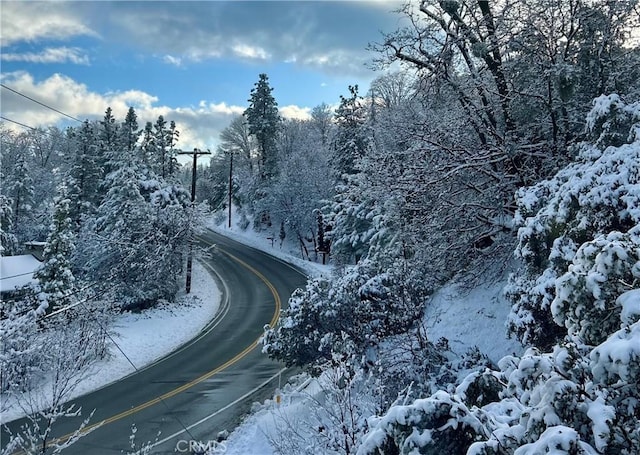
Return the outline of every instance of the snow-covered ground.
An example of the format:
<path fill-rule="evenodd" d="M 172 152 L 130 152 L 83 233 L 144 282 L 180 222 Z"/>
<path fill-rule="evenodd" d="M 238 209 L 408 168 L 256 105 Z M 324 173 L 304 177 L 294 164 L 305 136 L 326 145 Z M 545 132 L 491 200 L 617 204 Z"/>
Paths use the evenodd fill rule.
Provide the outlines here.
<path fill-rule="evenodd" d="M 503 356 L 522 351 L 518 343 L 506 337 L 504 324 L 510 306 L 501 294 L 506 278 L 468 290 L 456 284 L 447 285 L 433 295 L 429 303 L 425 318 L 431 340 L 446 337 L 453 351 L 460 353 L 475 345 L 494 362 Z M 195 262 L 191 296 L 181 295 L 179 305 L 159 308 L 140 314 L 123 314 L 117 318 L 115 342 L 139 369 L 185 344 L 215 316 L 220 300 L 220 294 L 214 281 L 201 264 Z M 315 380 L 307 380 L 299 384 L 283 386 L 279 405 L 274 399 L 255 405 L 255 411 L 225 441 L 226 455 L 273 455 L 283 425 L 294 425 L 298 422 L 308 421 L 310 415 L 309 404 L 321 394 L 321 384 Z M 306 271 L 310 276 L 329 275 L 332 267 L 301 259 L 299 246 L 285 240 L 281 246 L 278 239 L 272 242 L 270 233 L 257 233 L 250 229 L 242 230 L 236 221 L 240 218 L 234 212 L 234 222 L 229 229 L 225 221 L 211 221 L 208 227 L 217 232 L 294 264 Z M 83 381 L 75 391 L 74 396 L 82 395 L 131 374 L 134 369 L 118 349 L 112 349 L 114 356 L 96 366 L 98 373 Z M 12 409 L 2 415 L 2 421 L 9 421 L 20 416 L 19 410 Z M 163 332 L 172 334 L 162 338 Z"/>
<path fill-rule="evenodd" d="M 507 282 L 508 270 L 502 276 L 494 280 L 480 285 L 471 289 L 466 289 L 463 285 L 453 282 L 445 286 L 434 293 L 427 305 L 424 319 L 428 337 L 434 342 L 443 337 L 449 341 L 449 346 L 454 353 L 461 354 L 475 346 L 493 362 L 497 363 L 502 357 L 512 354 L 521 354 L 523 349 L 519 342 L 507 337 L 505 322 L 510 311 L 511 305 L 504 296 L 503 289 Z"/>
<path fill-rule="evenodd" d="M 443 287 L 431 297 L 425 316 L 425 324 L 430 338 L 435 341 L 442 337 L 448 338 L 451 350 L 461 355 L 470 348 L 476 346 L 495 363 L 505 355 L 522 352 L 521 344 L 507 337 L 505 323 L 510 307 L 502 292 L 508 276 L 508 270 L 492 281 L 470 289 L 454 282 Z M 256 411 L 248 417 L 225 441 L 225 455 L 271 455 L 278 453 L 276 445 L 287 446 L 287 441 L 281 441 L 283 426 L 298 426 L 301 434 L 310 419 L 310 407 L 322 392 L 322 385 L 316 380 L 310 380 L 297 385 L 283 387 L 280 405 L 273 399 L 254 406 Z M 300 259 L 300 250 L 284 242 L 282 248 L 276 240 L 273 247 L 268 237 L 272 234 L 256 233 L 250 229 L 244 230 L 234 223 L 230 229 L 225 223 L 212 222 L 208 227 L 227 236 L 300 266 L 311 275 L 330 274 L 330 267 Z"/>
<path fill-rule="evenodd" d="M 302 256 L 299 244 L 291 242 L 288 238 L 281 244 L 278 236 L 278 232 L 255 232 L 250 226 L 244 230 L 240 226 L 241 218 L 234 205 L 232 211 L 232 219 L 231 228 L 228 227 L 228 219 L 220 216 L 211 219 L 207 227 L 221 234 L 244 244 L 268 253 L 285 261 L 297 266 L 306 272 L 310 276 L 328 276 L 331 272 L 331 266 L 322 264 L 318 262 L 302 259 Z M 313 259 L 312 246 L 307 244 L 307 246 Z"/>
<path fill-rule="evenodd" d="M 93 366 L 92 371 L 73 391 L 69 400 L 101 388 L 151 364 L 175 350 L 195 337 L 214 317 L 219 307 L 221 294 L 214 280 L 201 263 L 194 261 L 193 267 L 191 293 L 187 295 L 183 289 L 176 303 L 157 307 L 139 314 L 133 313 L 124 313 L 115 318 L 113 341 L 109 347 L 111 355 Z M 0 423 L 5 423 L 23 416 L 24 412 L 17 405 L 9 406 L 9 400 L 3 404 L 8 407 L 0 417 Z"/>

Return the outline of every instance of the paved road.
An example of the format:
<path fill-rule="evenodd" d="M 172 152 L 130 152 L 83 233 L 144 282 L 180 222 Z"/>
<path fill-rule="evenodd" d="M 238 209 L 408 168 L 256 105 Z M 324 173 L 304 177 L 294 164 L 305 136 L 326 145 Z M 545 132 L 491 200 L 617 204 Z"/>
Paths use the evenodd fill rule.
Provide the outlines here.
<path fill-rule="evenodd" d="M 152 454 L 175 454 L 177 443 L 180 450 L 188 446 L 186 441 L 194 439 L 204 441 L 214 440 L 219 431 L 234 429 L 252 401 L 269 397 L 278 383 L 277 375 L 282 366 L 268 359 L 256 344 L 265 324 L 274 323 L 280 306 L 285 305 L 290 294 L 296 288 L 304 285 L 306 279 L 301 271 L 270 256 L 209 231 L 201 239 L 203 243 L 215 246 L 205 264 L 219 281 L 223 296 L 222 310 L 206 332 L 176 353 L 149 367 L 118 382 L 76 400 L 86 416 L 93 409 L 97 409 L 90 423 L 105 422 L 66 450 L 64 454 L 105 455 L 130 452 L 129 437 L 133 423 L 137 427 L 136 442 L 157 441 Z M 56 436 L 66 435 L 79 426 L 79 419 L 68 419 L 59 422 L 54 430 Z M 3 431 L 3 446 L 7 443 Z M 13 428 L 19 421 L 10 424 Z"/>

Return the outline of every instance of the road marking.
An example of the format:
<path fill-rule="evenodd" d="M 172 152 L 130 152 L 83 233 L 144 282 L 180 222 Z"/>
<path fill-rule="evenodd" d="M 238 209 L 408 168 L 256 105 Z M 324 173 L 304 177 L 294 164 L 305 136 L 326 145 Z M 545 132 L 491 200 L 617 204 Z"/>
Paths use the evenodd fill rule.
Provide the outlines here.
<path fill-rule="evenodd" d="M 99 422 L 88 426 L 83 429 L 79 434 L 85 434 L 103 425 L 107 425 L 123 418 L 134 414 L 174 396 L 206 380 L 236 363 L 248 354 L 259 345 L 262 337 L 259 337 L 241 352 L 223 364 L 188 383 L 151 400 Z M 225 254 L 257 276 L 268 288 L 271 292 L 275 301 L 275 310 L 269 325 L 270 327 L 274 327 L 279 317 L 281 306 L 281 299 L 274 285 L 259 271 L 244 261 L 220 247 L 216 248 L 224 254 Z M 76 433 L 74 432 L 60 437 L 47 442 L 47 446 L 54 443 L 64 443 Z"/>
<path fill-rule="evenodd" d="M 146 452 L 145 451 L 153 448 L 159 445 L 163 444 L 203 423 L 242 401 L 250 396 L 262 388 L 275 379 L 288 369 L 282 368 L 279 372 L 272 376 L 256 387 L 222 408 L 179 431 L 174 433 L 163 439 L 155 442 L 144 449 L 139 450 L 133 455 L 138 455 Z"/>

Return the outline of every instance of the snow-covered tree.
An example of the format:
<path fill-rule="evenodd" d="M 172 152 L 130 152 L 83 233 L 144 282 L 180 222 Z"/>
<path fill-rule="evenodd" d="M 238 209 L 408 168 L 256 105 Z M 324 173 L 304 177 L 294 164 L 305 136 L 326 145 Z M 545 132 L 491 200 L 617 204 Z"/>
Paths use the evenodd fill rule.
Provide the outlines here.
<path fill-rule="evenodd" d="M 514 304 L 508 328 L 525 343 L 532 343 L 547 348 L 565 334 L 566 327 L 557 326 L 555 319 L 565 325 L 573 325 L 564 317 L 575 318 L 569 315 L 553 314 L 563 308 L 579 315 L 579 324 L 602 325 L 615 300 L 614 294 L 620 290 L 616 280 L 629 280 L 634 256 L 618 257 L 616 252 L 619 242 L 629 242 L 628 233 L 640 223 L 640 163 L 640 103 L 624 104 L 616 94 L 597 98 L 587 120 L 587 126 L 595 144 L 582 144 L 576 162 L 562 170 L 555 177 L 518 192 L 518 211 L 516 215 L 519 242 L 516 253 L 524 263 L 524 271 L 512 276 L 507 292 Z M 557 280 L 568 272 L 572 273 L 563 278 L 562 296 L 570 301 L 552 303 L 557 295 Z M 578 270 L 589 276 L 597 277 L 595 283 L 577 277 Z M 592 296 L 570 297 L 570 292 L 588 292 Z M 602 308 L 601 321 L 591 312 L 597 308 Z M 575 290 L 576 280 L 582 280 L 586 288 Z M 588 313 L 594 320 L 585 319 Z M 621 125 L 625 126 L 626 132 L 622 133 Z"/>
<path fill-rule="evenodd" d="M 20 408 L 27 415 L 26 422 L 19 427 L 9 424 L 4 426 L 9 438 L 1 453 L 8 455 L 20 449 L 29 454 L 44 453 L 59 453 L 89 432 L 85 431 L 93 411 L 81 421 L 78 428 L 63 439 L 52 441 L 52 433 L 60 420 L 79 417 L 82 410 L 75 405 L 66 404 L 79 383 L 87 376 L 88 368 L 92 362 L 104 356 L 106 335 L 95 319 L 100 310 L 92 308 L 93 314 L 89 317 L 86 311 L 72 313 L 68 318 L 42 319 L 44 308 L 34 309 L 29 303 L 25 309 L 23 302 L 14 305 L 7 317 L 0 320 L 0 332 L 3 349 L 0 358 L 3 384 L 7 394 L 7 401 Z"/>
<path fill-rule="evenodd" d="M 283 310 L 277 328 L 266 330 L 263 351 L 272 357 L 289 365 L 316 366 L 331 359 L 335 354 L 360 359 L 368 349 L 376 346 L 389 336 L 407 331 L 421 315 L 421 307 L 400 276 L 402 268 L 379 269 L 379 264 L 366 260 L 359 264 L 345 269 L 345 273 L 330 282 L 325 278 L 317 278 L 309 281 L 305 289 L 298 289 L 291 296 L 288 308 Z"/>
<path fill-rule="evenodd" d="M 101 185 L 103 178 L 103 172 L 98 161 L 98 151 L 99 147 L 95 130 L 95 124 L 85 121 L 82 126 L 74 130 L 71 136 L 75 145 L 75 149 L 67 181 L 70 201 L 70 215 L 75 224 L 74 228 L 79 229 L 84 217 L 94 213 L 102 198 Z"/>
<path fill-rule="evenodd" d="M 369 419 L 370 430 L 357 452 L 361 454 L 404 453 L 463 453 L 475 455 L 559 453 L 564 454 L 634 454 L 640 450 L 640 385 L 637 379 L 640 369 L 640 296 L 638 286 L 640 279 L 640 145 L 638 105 L 622 103 L 617 95 L 596 98 L 588 123 L 594 142 L 582 144 L 576 162 L 567 166 L 551 178 L 519 192 L 517 222 L 520 227 L 517 253 L 524 262 L 524 270 L 512 277 L 507 291 L 515 300 L 510 328 L 528 341 L 537 342 L 546 352 L 531 347 L 520 357 L 506 356 L 494 367 L 477 370 L 464 378 L 457 385 L 401 406 L 393 406 L 383 415 Z M 604 135 L 592 126 L 609 124 L 620 131 L 613 120 L 621 110 L 628 113 L 627 134 L 617 135 L 626 141 L 597 142 Z"/>
<path fill-rule="evenodd" d="M 137 115 L 133 107 L 130 107 L 127 113 L 124 121 L 119 128 L 118 133 L 120 136 L 119 141 L 119 146 L 128 153 L 133 154 L 137 147 L 138 138 L 141 134 L 137 121 Z"/>
<path fill-rule="evenodd" d="M 258 147 L 258 165 L 261 180 L 268 180 L 277 174 L 276 149 L 276 137 L 281 120 L 275 99 L 272 94 L 273 89 L 269 84 L 269 80 L 267 74 L 261 73 L 258 81 L 251 90 L 251 95 L 249 101 L 249 107 L 245 110 L 243 114 L 247 121 L 250 134 L 255 137 Z"/>
<path fill-rule="evenodd" d="M 288 121 L 282 123 L 278 146 L 280 169 L 278 176 L 274 179 L 266 192 L 265 198 L 256 203 L 257 210 L 269 213 L 273 223 L 277 225 L 283 224 L 283 228 L 299 241 L 303 257 L 309 258 L 305 239 L 315 239 L 317 222 L 314 211 L 322 208 L 324 202 L 332 196 L 333 188 L 327 184 L 330 174 L 327 149 L 320 145 L 321 139 L 310 122 Z"/>
<path fill-rule="evenodd" d="M 39 299 L 47 303 L 47 307 L 50 312 L 71 303 L 75 285 L 75 278 L 72 271 L 72 258 L 75 240 L 73 221 L 70 217 L 70 202 L 67 189 L 64 185 L 59 189 L 59 194 L 54 203 L 53 219 L 44 251 L 44 262 L 34 274 L 34 278 L 38 281 L 40 294 Z"/>
<path fill-rule="evenodd" d="M 7 190 L 9 195 L 13 201 L 13 223 L 17 226 L 23 225 L 28 217 L 29 213 L 33 208 L 34 200 L 34 183 L 28 163 L 26 155 L 29 151 L 25 150 L 17 158 L 13 172 L 9 181 Z"/>
<path fill-rule="evenodd" d="M 126 308 L 142 308 L 154 305 L 160 299 L 170 299 L 177 293 L 181 269 L 191 223 L 196 223 L 190 212 L 189 195 L 184 188 L 166 183 L 152 175 L 148 177 L 138 166 L 124 166 L 109 176 L 109 190 L 104 201 L 98 209 L 97 217 L 84 233 L 83 255 L 86 255 L 86 267 L 92 280 L 101 283 L 108 283 L 117 305 Z"/>
<path fill-rule="evenodd" d="M 12 201 L 7 196 L 0 194 L 0 256 L 11 256 L 17 249 L 17 239 L 13 232 Z"/>

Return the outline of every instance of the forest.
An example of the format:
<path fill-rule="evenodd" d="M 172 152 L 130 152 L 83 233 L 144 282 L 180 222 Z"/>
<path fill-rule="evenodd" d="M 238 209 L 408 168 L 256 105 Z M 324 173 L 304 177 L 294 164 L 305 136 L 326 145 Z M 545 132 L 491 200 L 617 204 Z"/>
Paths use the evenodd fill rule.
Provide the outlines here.
<path fill-rule="evenodd" d="M 379 75 L 368 88 L 348 86 L 337 104 L 314 107 L 308 120 L 283 120 L 267 74 L 261 73 L 249 96 L 247 109 L 224 129 L 210 161 L 199 164 L 195 204 L 190 199 L 191 168 L 178 164 L 179 126 L 161 117 L 140 127 L 134 108 L 121 120 L 107 108 L 103 119 L 62 130 L 55 127 L 18 132 L 3 123 L 0 208 L 2 256 L 21 254 L 26 241 L 46 241 L 43 265 L 36 274 L 37 284 L 2 303 L 1 389 L 37 387 L 41 371 L 81 368 L 103 354 L 105 342 L 83 306 L 72 309 L 64 322 L 47 323 L 47 316 L 80 300 L 107 321 L 111 312 L 145 309 L 174 298 L 182 283 L 189 242 L 211 216 L 224 218 L 231 202 L 246 229 L 269 232 L 300 245 L 301 258 L 333 264 L 332 276 L 314 278 L 292 295 L 275 328 L 264 331 L 263 352 L 275 359 L 333 381 L 335 393 L 327 397 L 327 408 L 333 406 L 325 431 L 314 440 L 297 440 L 293 433 L 284 453 L 397 454 L 640 454 L 640 50 L 640 10 L 637 1 L 536 0 L 495 2 L 446 0 L 407 5 L 398 11 L 409 23 L 370 46 Z M 505 292 L 512 307 L 504 329 L 523 345 L 523 353 L 492 363 L 479 351 L 452 359 L 444 340 L 431 339 L 422 319 L 431 294 L 454 277 L 472 287 L 514 263 Z M 84 353 L 52 366 L 52 350 L 64 351 L 82 344 Z M 48 337 L 69 337 L 62 346 L 33 339 L 43 326 Z"/>

